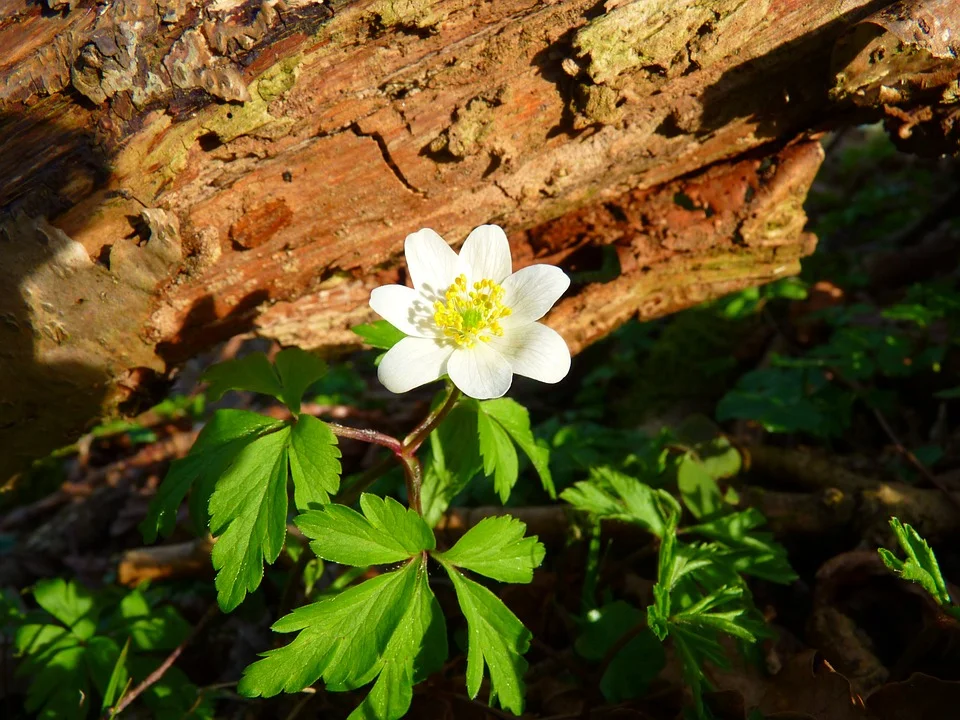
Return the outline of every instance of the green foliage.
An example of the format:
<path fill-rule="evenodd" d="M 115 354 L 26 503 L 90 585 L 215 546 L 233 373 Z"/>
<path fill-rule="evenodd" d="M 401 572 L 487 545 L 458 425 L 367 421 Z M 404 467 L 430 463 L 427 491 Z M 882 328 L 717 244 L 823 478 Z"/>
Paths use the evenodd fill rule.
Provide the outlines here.
<path fill-rule="evenodd" d="M 209 384 L 207 393 L 211 401 L 216 401 L 228 390 L 249 391 L 272 396 L 284 403 L 295 414 L 299 413 L 302 397 L 307 388 L 323 376 L 326 371 L 326 364 L 318 357 L 298 348 L 288 348 L 278 353 L 272 365 L 264 353 L 253 353 L 242 358 L 227 361 L 213 366 L 205 373 L 204 378 Z"/>
<path fill-rule="evenodd" d="M 830 308 L 819 315 L 834 328 L 829 339 L 796 357 L 772 356 L 770 366 L 747 372 L 717 404 L 717 420 L 754 420 L 773 433 L 800 433 L 823 438 L 839 437 L 850 425 L 855 403 L 860 400 L 875 407 L 880 396 L 870 388 L 882 379 L 911 377 L 924 372 L 938 373 L 948 348 L 941 339 L 944 324 L 949 335 L 955 337 L 960 309 L 960 293 L 953 287 L 939 282 L 912 286 L 903 301 L 882 310 L 863 304 Z"/>
<path fill-rule="evenodd" d="M 156 653 L 172 650 L 188 636 L 189 626 L 171 606 L 158 607 L 147 593 L 136 589 L 116 601 L 107 596 L 96 596 L 77 584 L 57 578 L 38 582 L 33 593 L 40 610 L 17 615 L 14 647 L 21 660 L 17 675 L 29 680 L 25 709 L 40 718 L 63 720 L 88 718 L 92 709 L 104 712 L 113 707 L 132 684 L 142 680 L 158 666 L 164 656 Z M 180 673 L 166 676 L 166 684 L 152 685 L 139 699 L 158 720 L 178 718 L 213 718 L 209 703 L 197 698 L 197 689 Z"/>
<path fill-rule="evenodd" d="M 532 579 L 532 570 L 540 565 L 544 556 L 544 546 L 534 537 L 524 537 L 525 524 L 508 516 L 484 518 L 473 527 L 448 551 L 436 554 L 437 559 L 451 566 L 460 567 L 502 582 L 517 583 L 529 583 Z"/>
<path fill-rule="evenodd" d="M 354 326 L 350 329 L 361 338 L 366 344 L 379 349 L 388 350 L 405 337 L 404 333 L 385 320 L 380 320 L 373 323 Z"/>
<path fill-rule="evenodd" d="M 441 667 L 447 656 L 446 629 L 439 606 L 427 582 L 427 553 L 442 563 L 450 575 L 468 623 L 471 640 L 467 677 L 470 696 L 476 697 L 486 662 L 492 681 L 491 701 L 498 697 L 502 705 L 518 714 L 522 709 L 522 655 L 529 643 L 529 633 L 490 591 L 462 576 L 461 568 L 507 582 L 529 582 L 543 558 L 543 546 L 534 538 L 524 538 L 525 525 L 509 517 L 493 518 L 476 525 L 449 552 L 436 553 L 433 532 L 419 515 L 394 501 L 364 493 L 360 500 L 362 515 L 346 507 L 332 504 L 297 517 L 297 525 L 312 541 L 310 547 L 325 560 L 357 566 L 402 563 L 400 569 L 383 574 L 296 610 L 273 625 L 277 632 L 299 632 L 297 638 L 285 647 L 270 651 L 246 670 L 238 689 L 243 695 L 268 697 L 283 691 L 296 692 L 322 679 L 330 691 L 353 690 L 374 681 L 371 691 L 350 717 L 386 720 L 402 717 L 410 706 L 413 685 Z"/>
<path fill-rule="evenodd" d="M 765 520 L 757 510 L 733 511 L 718 483 L 737 474 L 741 464 L 738 452 L 711 424 L 695 418 L 687 421 L 675 432 L 665 432 L 650 442 L 645 461 L 634 464 L 648 483 L 613 468 L 593 468 L 587 480 L 576 483 L 561 494 L 561 498 L 588 515 L 591 521 L 614 520 L 638 525 L 660 538 L 658 581 L 654 589 L 654 604 L 647 609 L 646 620 L 648 627 L 624 645 L 605 670 L 602 689 L 611 703 L 628 697 L 637 684 L 636 667 L 643 668 L 640 687 L 659 671 L 659 655 L 650 656 L 650 644 L 671 639 L 682 664 L 685 678 L 693 691 L 698 714 L 705 718 L 702 694 L 709 687 L 703 664 L 708 661 L 723 667 L 729 664 L 718 636 L 725 634 L 749 644 L 769 634 L 749 594 L 744 576 L 751 575 L 784 584 L 797 579 L 787 560 L 786 552 L 769 534 L 758 530 Z M 592 660 L 602 661 L 615 642 L 643 618 L 640 610 L 624 604 L 610 604 L 587 613 L 585 627 L 601 623 L 581 637 L 577 651 Z M 684 510 L 698 522 L 682 529 L 685 535 L 702 536 L 711 542 L 689 544 L 678 541 L 677 532 Z M 645 652 L 650 662 L 644 665 L 639 658 Z M 679 501 L 667 489 L 673 487 Z"/>
<path fill-rule="evenodd" d="M 546 443 L 533 437 L 528 410 L 509 397 L 484 402 L 463 397 L 430 437 L 430 450 L 426 459 L 423 492 L 424 515 L 428 523 L 434 525 L 453 499 L 482 471 L 494 480 L 494 488 L 503 504 L 507 502 L 519 476 L 520 466 L 516 447 L 522 451 L 538 474 L 544 489 L 553 498 L 556 494 L 550 469 L 550 452 Z"/>
<path fill-rule="evenodd" d="M 890 525 L 901 548 L 907 558 L 903 562 L 890 551 L 884 548 L 878 548 L 881 559 L 888 568 L 905 580 L 918 583 L 947 613 L 960 620 L 960 606 L 956 605 L 951 598 L 935 555 L 927 542 L 908 524 L 901 523 L 896 517 L 890 519 Z"/>
<path fill-rule="evenodd" d="M 305 414 L 290 422 L 277 421 L 254 412 L 235 410 L 218 410 L 199 436 L 188 456 L 174 463 L 155 496 L 141 528 L 147 541 L 153 541 L 159 532 L 167 536 L 174 528 L 178 507 L 189 491 L 191 513 L 198 530 L 208 523 L 212 533 L 219 537 L 212 554 L 219 602 L 224 611 L 232 610 L 260 585 L 264 563 L 271 564 L 277 559 L 284 542 L 288 506 L 287 487 L 292 481 L 295 505 L 302 511 L 325 505 L 339 488 L 341 470 L 336 439 L 326 424 Z M 274 367 L 260 353 L 212 367 L 207 374 L 211 398 L 216 399 L 227 389 L 249 390 L 274 395 L 297 414 L 303 393 L 325 371 L 323 362 L 301 350 L 288 349 L 278 353 Z"/>

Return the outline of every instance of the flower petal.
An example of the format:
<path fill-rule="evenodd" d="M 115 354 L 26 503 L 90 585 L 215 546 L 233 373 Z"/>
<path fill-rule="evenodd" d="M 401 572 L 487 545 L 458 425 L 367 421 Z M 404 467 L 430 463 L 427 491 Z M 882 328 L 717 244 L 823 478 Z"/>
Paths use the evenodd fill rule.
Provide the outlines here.
<path fill-rule="evenodd" d="M 447 365 L 447 371 L 454 384 L 467 396 L 477 399 L 489 399 L 501 397 L 506 393 L 512 383 L 512 374 L 510 365 L 502 355 L 484 343 L 477 343 L 473 348 L 461 348 L 454 351 Z"/>
<path fill-rule="evenodd" d="M 474 229 L 465 240 L 459 255 L 461 271 L 466 274 L 470 283 L 488 278 L 499 284 L 512 272 L 512 259 L 508 239 L 501 227 L 494 225 L 483 225 Z"/>
<path fill-rule="evenodd" d="M 439 337 L 441 334 L 433 318 L 434 309 L 428 298 L 413 288 L 399 285 L 386 285 L 374 289 L 371 293 L 369 304 L 372 309 L 391 324 L 405 334 L 416 337 Z"/>
<path fill-rule="evenodd" d="M 570 352 L 563 338 L 554 330 L 540 323 L 534 323 L 524 326 L 507 330 L 503 337 L 492 338 L 490 342 L 491 347 L 498 352 L 510 363 L 513 373 L 547 383 L 556 383 L 565 377 L 570 370 L 571 362 Z"/>
<path fill-rule="evenodd" d="M 387 389 L 395 393 L 403 393 L 439 378 L 447 372 L 447 363 L 453 351 L 452 346 L 428 338 L 406 337 L 391 348 L 382 359 L 378 368 L 378 378 Z"/>
<path fill-rule="evenodd" d="M 541 264 L 524 268 L 510 275 L 502 284 L 505 291 L 504 304 L 512 309 L 512 314 L 502 319 L 500 324 L 505 328 L 518 327 L 535 321 L 544 316 L 570 285 L 570 279 L 559 267 Z"/>
<path fill-rule="evenodd" d="M 459 272 L 456 253 L 448 246 L 441 236 L 431 229 L 425 228 L 415 233 L 408 235 L 405 241 L 405 255 L 409 273 L 414 286 L 432 300 L 436 296 L 441 296 Z"/>

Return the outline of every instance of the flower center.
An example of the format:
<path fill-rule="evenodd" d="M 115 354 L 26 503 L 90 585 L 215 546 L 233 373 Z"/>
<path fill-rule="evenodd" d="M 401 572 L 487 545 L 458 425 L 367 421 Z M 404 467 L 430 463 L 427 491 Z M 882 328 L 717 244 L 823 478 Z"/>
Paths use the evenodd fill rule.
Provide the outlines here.
<path fill-rule="evenodd" d="M 436 301 L 434 305 L 434 321 L 445 337 L 449 338 L 459 346 L 467 348 L 473 347 L 477 340 L 488 343 L 491 337 L 504 335 L 499 320 L 511 314 L 511 309 L 503 304 L 504 290 L 501 285 L 491 280 L 486 279 L 473 283 L 472 291 L 468 289 L 466 276 L 461 273 L 447 289 L 443 301 Z"/>

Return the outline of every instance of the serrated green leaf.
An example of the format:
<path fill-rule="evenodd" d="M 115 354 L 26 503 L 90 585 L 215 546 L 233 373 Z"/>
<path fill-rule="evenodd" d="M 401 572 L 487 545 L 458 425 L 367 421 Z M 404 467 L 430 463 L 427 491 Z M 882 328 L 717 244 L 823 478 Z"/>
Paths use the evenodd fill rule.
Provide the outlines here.
<path fill-rule="evenodd" d="M 279 632 L 300 631 L 296 639 L 286 646 L 263 654 L 263 658 L 247 668 L 237 690 L 244 695 L 270 697 L 283 691 L 295 693 L 322 678 L 330 691 L 343 691 L 357 688 L 377 678 L 369 696 L 351 717 L 391 720 L 401 717 L 408 709 L 418 661 L 426 655 L 430 671 L 437 668 L 438 646 L 442 644 L 445 658 L 446 640 L 436 629 L 440 610 L 428 584 L 425 560 L 417 558 L 400 570 L 374 578 L 334 596 L 296 610 L 276 623 L 273 629 Z"/>
<path fill-rule="evenodd" d="M 713 514 L 723 507 L 723 501 L 722 494 L 716 482 L 693 453 L 686 453 L 680 458 L 677 470 L 677 484 L 684 503 L 694 516 L 699 519 Z"/>
<path fill-rule="evenodd" d="M 739 572 L 750 574 L 775 582 L 786 584 L 794 581 L 797 577 L 789 563 L 786 549 L 775 541 L 771 533 L 755 531 L 755 528 L 762 526 L 766 521 L 762 514 L 753 507 L 744 511 L 730 514 L 687 528 L 687 532 L 697 533 L 723 543 L 737 552 L 728 554 L 725 558 Z"/>
<path fill-rule="evenodd" d="M 301 415 L 292 429 L 288 453 L 290 468 L 290 473 L 294 483 L 294 499 L 296 507 L 302 512 L 325 505 L 330 502 L 330 496 L 339 491 L 341 468 L 339 460 L 341 453 L 337 445 L 337 439 L 327 424 L 309 415 Z"/>
<path fill-rule="evenodd" d="M 363 339 L 366 344 L 379 349 L 388 350 L 405 337 L 405 334 L 385 320 L 380 320 L 373 323 L 357 325 L 351 328 L 353 332 Z"/>
<path fill-rule="evenodd" d="M 285 535 L 287 507 L 287 478 L 289 426 L 260 438 L 242 448 L 233 463 L 219 479 L 210 498 L 211 533 L 219 536 L 212 553 L 213 564 L 217 572 L 215 583 L 221 608 L 228 613 L 241 603 L 245 595 L 258 587 L 263 574 L 263 563 L 275 561 L 281 550 Z"/>
<path fill-rule="evenodd" d="M 253 412 L 237 410 L 218 410 L 201 432 L 187 456 L 173 462 L 156 495 L 151 501 L 147 515 L 140 527 L 146 542 L 155 542 L 158 533 L 167 536 L 173 531 L 176 521 L 176 514 L 183 499 L 194 484 L 199 483 L 191 498 L 191 513 L 202 528 L 207 525 L 207 504 L 215 482 L 234 461 L 242 449 L 263 435 L 281 428 L 284 423 Z"/>
<path fill-rule="evenodd" d="M 556 491 L 549 465 L 549 447 L 544 443 L 538 442 L 532 433 L 529 414 L 526 408 L 510 398 L 499 398 L 478 403 L 480 411 L 496 420 L 528 457 L 539 476 L 543 486 L 551 498 L 556 498 Z"/>
<path fill-rule="evenodd" d="M 937 560 L 928 543 L 908 524 L 903 524 L 895 517 L 890 519 L 890 525 L 907 557 L 906 562 L 899 561 L 892 553 L 882 548 L 878 550 L 882 559 L 889 569 L 900 575 L 903 579 L 917 583 L 942 606 L 952 606 L 952 601 Z"/>
<path fill-rule="evenodd" d="M 533 570 L 541 564 L 545 553 L 544 547 L 535 536 L 525 537 L 526 525 L 517 519 L 507 516 L 484 518 L 459 539 L 457 543 L 448 551 L 436 554 L 437 559 L 454 566 L 468 569 L 479 574 L 502 582 L 519 583 L 529 583 L 533 576 Z"/>
<path fill-rule="evenodd" d="M 272 365 L 264 353 L 253 353 L 244 357 L 217 364 L 207 370 L 203 378 L 209 385 L 207 391 L 208 399 L 215 402 L 228 390 L 249 391 L 272 396 L 284 403 L 295 415 L 299 413 L 303 394 L 309 386 L 321 378 L 326 371 L 326 364 L 318 357 L 299 348 L 289 348 L 278 353 Z"/>
<path fill-rule="evenodd" d="M 29 662 L 21 662 L 16 675 L 30 680 L 24 707 L 27 711 L 37 713 L 37 717 L 43 720 L 80 720 L 87 716 L 89 708 L 88 698 L 90 693 L 87 667 L 85 662 L 86 648 L 82 646 L 79 638 L 60 628 L 53 628 L 60 631 L 56 639 L 42 644 L 42 651 L 28 658 Z M 25 626 L 17 635 L 17 647 L 36 647 L 36 640 L 41 635 L 51 636 L 48 631 L 36 631 Z M 21 635 L 30 635 L 29 640 Z"/>
<path fill-rule="evenodd" d="M 509 436 L 500 424 L 485 413 L 481 412 L 477 415 L 479 447 L 483 462 L 484 475 L 494 478 L 494 487 L 499 496 L 502 503 L 506 503 L 518 477 L 519 465 L 517 453 Z"/>
<path fill-rule="evenodd" d="M 435 540 L 432 531 L 414 510 L 405 508 L 395 500 L 364 493 L 360 501 L 363 515 L 343 505 L 330 504 L 319 510 L 309 511 L 295 518 L 295 523 L 305 535 L 313 540 L 310 546 L 317 555 L 325 560 L 353 566 L 366 566 L 393 563 L 406 560 L 421 552 L 435 548 Z"/>
<path fill-rule="evenodd" d="M 679 512 L 679 506 L 674 498 L 664 491 L 653 488 L 629 476 L 608 467 L 591 468 L 590 480 L 579 482 L 563 491 L 561 497 L 572 505 L 591 514 L 598 519 L 613 519 L 640 525 L 655 535 L 662 536 L 666 530 L 665 517 Z"/>
<path fill-rule="evenodd" d="M 418 580 L 411 604 L 384 651 L 380 673 L 373 687 L 362 703 L 351 714 L 347 720 L 395 720 L 403 717 L 409 708 L 412 698 L 412 688 L 414 684 L 442 667 L 447 655 L 447 640 L 442 611 L 435 597 L 429 589 L 425 567 L 421 564 Z"/>
<path fill-rule="evenodd" d="M 279 398 L 295 415 L 299 414 L 304 392 L 327 372 L 327 365 L 322 359 L 315 355 L 296 347 L 291 347 L 281 351 L 276 355 L 274 363 L 280 379 L 281 391 Z"/>
<path fill-rule="evenodd" d="M 486 588 L 468 579 L 452 566 L 444 565 L 454 585 L 459 604 L 467 621 L 468 629 L 467 687 L 470 698 L 477 698 L 486 665 L 490 679 L 489 705 L 497 701 L 503 708 L 518 716 L 523 712 L 524 688 L 523 676 L 528 666 L 523 654 L 528 650 L 531 634 L 498 598 Z"/>
<path fill-rule="evenodd" d="M 88 639 L 95 633 L 99 609 L 92 595 L 83 587 L 72 581 L 66 581 L 62 578 L 40 580 L 34 587 L 33 593 L 38 604 L 51 615 L 61 622 L 80 639 Z"/>

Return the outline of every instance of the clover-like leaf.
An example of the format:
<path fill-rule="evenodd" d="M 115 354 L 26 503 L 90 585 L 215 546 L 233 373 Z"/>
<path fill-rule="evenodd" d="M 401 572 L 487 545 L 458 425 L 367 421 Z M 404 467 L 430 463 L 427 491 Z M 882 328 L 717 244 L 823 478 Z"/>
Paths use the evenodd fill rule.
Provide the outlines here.
<path fill-rule="evenodd" d="M 545 551 L 536 536 L 524 537 L 526 526 L 520 520 L 507 516 L 484 518 L 459 539 L 449 551 L 435 555 L 441 562 L 466 569 L 502 582 L 519 583 L 528 583 L 532 580 L 533 570 L 541 564 Z"/>
<path fill-rule="evenodd" d="M 361 496 L 360 503 L 363 515 L 346 506 L 334 504 L 306 512 L 295 519 L 296 524 L 306 536 L 312 539 L 311 547 L 316 554 L 325 560 L 353 566 L 363 566 L 401 562 L 425 550 L 431 550 L 436 546 L 432 530 L 414 510 L 405 508 L 393 498 L 382 498 L 366 493 Z"/>

